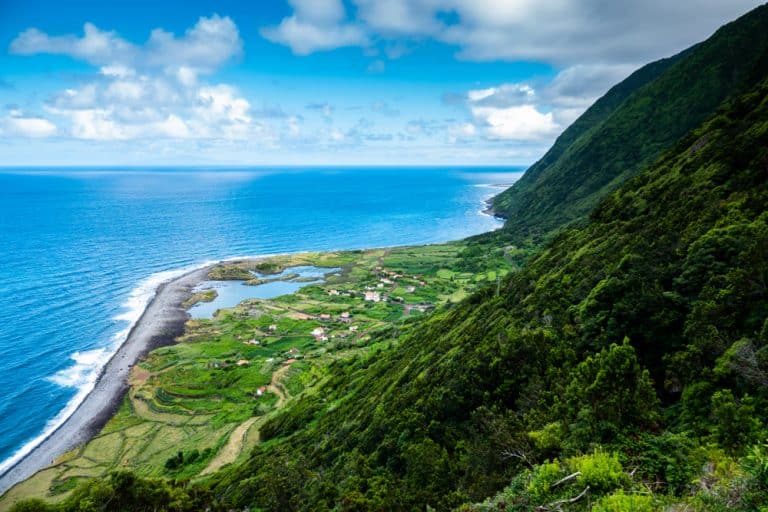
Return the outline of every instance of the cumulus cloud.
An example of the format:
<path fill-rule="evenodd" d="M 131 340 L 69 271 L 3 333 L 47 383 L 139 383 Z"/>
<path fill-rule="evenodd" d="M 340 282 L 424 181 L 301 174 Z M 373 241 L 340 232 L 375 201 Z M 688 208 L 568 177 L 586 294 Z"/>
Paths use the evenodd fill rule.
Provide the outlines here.
<path fill-rule="evenodd" d="M 77 87 L 66 89 L 52 96 L 46 104 L 46 110 L 52 119 L 61 121 L 62 130 L 45 129 L 43 121 L 53 125 L 51 120 L 26 121 L 26 133 L 30 136 L 49 136 L 62 131 L 75 138 L 94 140 L 121 140 L 141 138 L 206 139 L 242 139 L 260 128 L 250 114 L 250 104 L 231 85 L 207 83 L 203 78 L 242 53 L 242 44 L 237 27 L 231 19 L 214 15 L 201 18 L 180 37 L 159 28 L 153 30 L 145 44 L 139 45 L 124 40 L 117 33 L 102 30 L 90 23 L 85 23 L 83 35 L 53 36 L 32 28 L 23 32 L 11 43 L 10 52 L 21 55 L 33 55 L 43 53 L 66 55 L 91 64 L 98 68 L 88 81 Z M 17 134 L 25 134 L 24 130 L 16 129 Z M 23 123 L 15 118 L 15 126 Z"/>
<path fill-rule="evenodd" d="M 508 83 L 486 88 L 469 90 L 465 93 L 447 93 L 444 97 L 444 102 L 451 105 L 460 105 L 466 108 L 477 133 L 491 139 L 549 143 L 612 85 L 622 80 L 631 73 L 633 67 L 626 65 L 578 65 L 564 69 L 551 81 L 544 83 Z"/>
<path fill-rule="evenodd" d="M 21 111 L 17 109 L 12 109 L 2 121 L 2 132 L 7 135 L 37 138 L 50 137 L 57 134 L 57 128 L 53 123 L 46 119 L 38 116 L 26 115 Z"/>
<path fill-rule="evenodd" d="M 328 50 L 346 46 L 362 46 L 367 44 L 367 36 L 359 25 L 345 22 L 346 14 L 341 0 L 288 0 L 294 10 L 294 14 L 283 19 L 279 25 L 262 29 L 261 33 L 267 40 L 289 46 L 296 55 L 306 55 L 317 51 Z"/>
<path fill-rule="evenodd" d="M 473 118 L 484 128 L 488 138 L 523 141 L 534 141 L 553 136 L 561 129 L 554 121 L 552 112 L 546 113 L 539 112 L 533 105 L 523 105 L 503 108 L 472 106 Z"/>
<path fill-rule="evenodd" d="M 583 0 L 568 2 L 561 0 L 481 0 L 469 3 L 456 0 L 443 2 L 450 5 L 459 18 L 459 23 L 445 26 L 438 35 L 441 40 L 461 46 L 460 57 L 476 60 L 531 60 L 544 61 L 559 65 L 572 65 L 576 63 L 640 63 L 666 56 L 705 38 L 725 21 L 738 16 L 761 3 L 754 0 L 733 0 L 726 2 L 715 0 L 693 0 L 686 2 L 669 2 L 665 0 L 649 0 L 642 2 L 627 0 L 608 2 L 601 0 Z"/>
<path fill-rule="evenodd" d="M 618 0 L 610 2 L 603 0 L 477 0 L 470 2 L 462 0 L 353 0 L 355 18 L 348 19 L 341 0 L 290 0 L 295 12 L 278 26 L 264 29 L 262 33 L 272 41 L 290 46 L 294 52 L 301 55 L 346 46 L 365 46 L 380 41 L 386 49 L 394 41 L 429 38 L 459 47 L 459 57 L 475 60 L 545 61 L 564 68 L 576 64 L 617 63 L 639 64 L 669 55 L 705 38 L 725 21 L 736 17 L 762 3 L 758 0 L 691 0 L 686 2 Z"/>
<path fill-rule="evenodd" d="M 417 36 L 432 35 L 438 33 L 443 26 L 436 17 L 441 8 L 441 2 L 428 0 L 419 1 L 409 0 L 388 0 L 383 2 L 379 0 L 356 0 L 355 2 L 361 19 L 371 31 L 384 36 L 401 36 L 406 35 Z"/>
<path fill-rule="evenodd" d="M 113 66 L 117 69 L 171 68 L 175 71 L 203 73 L 213 72 L 231 59 L 240 55 L 242 51 L 242 44 L 237 27 L 230 18 L 214 15 L 208 18 L 202 16 L 196 24 L 179 37 L 160 28 L 154 29 L 144 45 L 137 45 L 123 39 L 115 32 L 102 30 L 91 23 L 85 23 L 82 36 L 74 35 L 52 36 L 35 28 L 27 29 L 11 42 L 10 53 L 21 55 L 33 55 L 42 53 L 64 55 L 98 66 Z"/>

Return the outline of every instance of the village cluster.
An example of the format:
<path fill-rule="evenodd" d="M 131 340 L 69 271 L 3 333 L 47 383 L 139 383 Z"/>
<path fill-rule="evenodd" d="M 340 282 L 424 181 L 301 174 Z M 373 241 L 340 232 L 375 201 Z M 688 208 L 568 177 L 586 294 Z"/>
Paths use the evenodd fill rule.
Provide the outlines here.
<path fill-rule="evenodd" d="M 400 286 L 399 280 L 408 281 L 401 288 L 410 294 L 416 292 L 418 288 L 426 286 L 426 282 L 422 280 L 417 276 L 406 276 L 402 274 L 376 267 L 376 281 L 368 285 L 362 290 L 342 290 L 334 288 L 326 290 L 328 297 L 351 298 L 358 298 L 367 303 L 390 303 L 403 305 L 403 314 L 408 315 L 413 311 L 424 312 L 432 308 L 433 304 L 409 304 L 401 297 L 391 296 L 391 292 Z M 345 338 L 361 334 L 360 327 L 367 319 L 363 318 L 359 323 L 352 323 L 356 319 L 351 311 L 343 311 L 335 314 L 325 313 L 304 316 L 303 319 L 327 324 L 313 327 L 308 333 L 316 343 L 325 343 L 332 339 Z M 294 347 L 285 352 L 282 364 L 289 365 L 304 357 L 298 348 Z M 242 342 L 247 345 L 261 346 L 264 342 L 255 337 Z M 275 336 L 279 331 L 279 326 L 271 323 L 268 327 L 269 335 Z M 252 363 L 246 359 L 237 360 L 237 366 L 244 366 Z M 256 395 L 261 396 L 265 390 L 259 389 Z M 265 333 L 257 332 L 256 337 Z"/>

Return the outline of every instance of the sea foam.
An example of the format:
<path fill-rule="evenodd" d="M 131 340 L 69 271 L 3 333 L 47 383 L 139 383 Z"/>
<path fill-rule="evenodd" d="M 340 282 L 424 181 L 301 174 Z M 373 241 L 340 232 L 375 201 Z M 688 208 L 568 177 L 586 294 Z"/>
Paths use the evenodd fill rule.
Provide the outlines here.
<path fill-rule="evenodd" d="M 108 346 L 87 351 L 77 351 L 70 356 L 73 364 L 46 379 L 62 387 L 76 388 L 77 392 L 57 415 L 47 422 L 41 434 L 27 442 L 10 457 L 0 464 L 0 476 L 22 459 L 62 425 L 76 410 L 94 388 L 103 369 L 113 355 L 125 341 L 155 295 L 159 286 L 192 271 L 211 265 L 215 261 L 207 261 L 201 264 L 179 269 L 158 272 L 139 282 L 121 306 L 124 311 L 112 318 L 127 324 L 125 328 L 116 333 Z"/>

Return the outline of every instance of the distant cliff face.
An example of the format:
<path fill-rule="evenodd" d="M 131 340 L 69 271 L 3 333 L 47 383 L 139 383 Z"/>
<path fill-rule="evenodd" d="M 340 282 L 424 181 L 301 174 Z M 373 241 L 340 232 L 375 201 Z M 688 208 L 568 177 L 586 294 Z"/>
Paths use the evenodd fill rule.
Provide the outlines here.
<path fill-rule="evenodd" d="M 675 56 L 645 66 L 611 89 L 563 133 L 545 156 L 533 165 L 515 185 L 495 198 L 492 205 L 495 212 L 508 218 L 506 229 L 513 238 L 542 237 L 570 223 L 584 219 L 600 199 L 646 167 L 680 138 L 707 118 L 721 102 L 754 86 L 768 71 L 768 6 L 763 6 L 719 29 L 710 39 Z"/>

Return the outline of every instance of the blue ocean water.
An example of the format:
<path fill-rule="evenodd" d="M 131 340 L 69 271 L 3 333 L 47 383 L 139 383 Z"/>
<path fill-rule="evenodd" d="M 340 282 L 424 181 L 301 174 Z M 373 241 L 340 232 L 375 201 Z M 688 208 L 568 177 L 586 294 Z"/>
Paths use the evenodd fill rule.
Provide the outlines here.
<path fill-rule="evenodd" d="M 100 370 L 141 313 L 159 283 L 191 267 L 226 258 L 303 251 L 345 249 L 443 242 L 498 228 L 501 222 L 481 213 L 482 200 L 502 190 L 496 185 L 513 183 L 522 173 L 516 168 L 329 168 L 313 169 L 281 168 L 274 169 L 84 170 L 0 170 L 0 462 L 0 472 L 70 414 L 92 386 Z"/>

